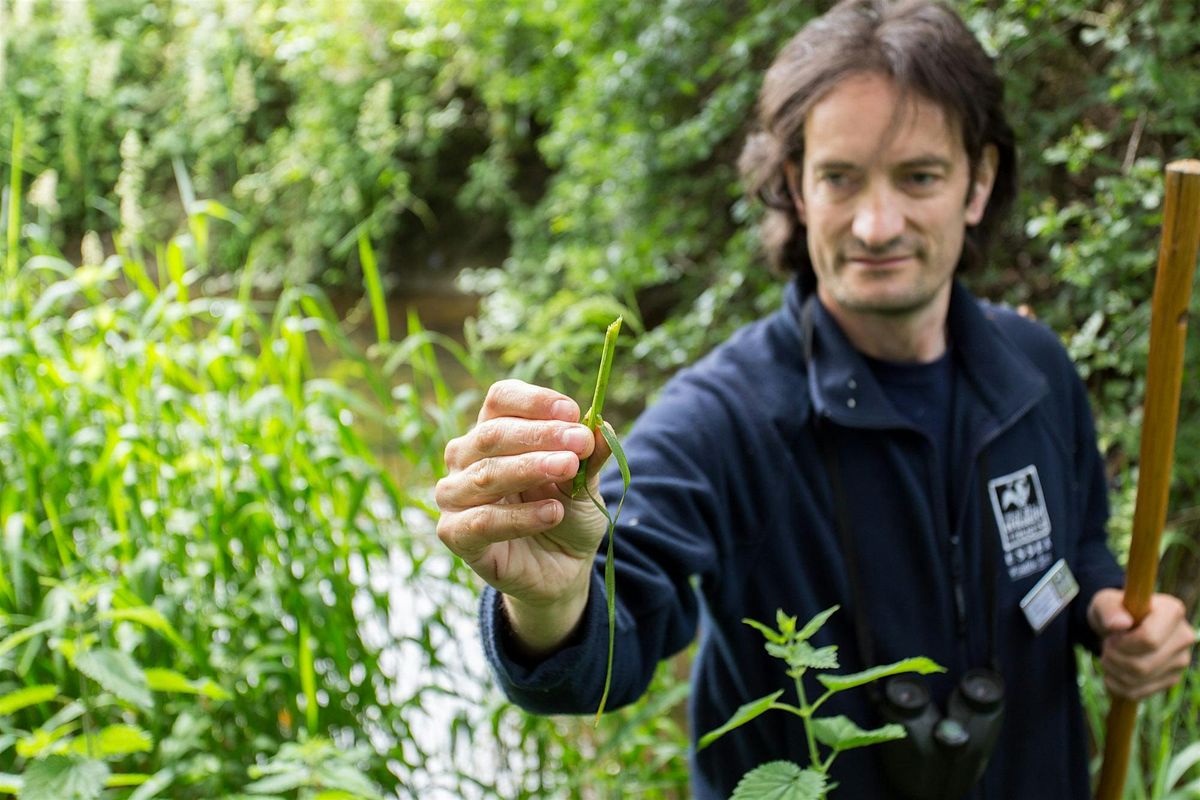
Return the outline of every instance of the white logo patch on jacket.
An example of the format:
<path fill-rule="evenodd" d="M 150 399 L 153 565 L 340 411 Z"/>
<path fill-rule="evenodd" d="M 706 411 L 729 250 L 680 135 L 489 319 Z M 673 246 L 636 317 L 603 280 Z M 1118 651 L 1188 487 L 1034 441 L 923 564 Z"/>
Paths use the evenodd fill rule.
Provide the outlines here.
<path fill-rule="evenodd" d="M 990 499 L 999 532 L 1010 579 L 1016 580 L 1041 571 L 1050 565 L 1052 558 L 1051 524 L 1037 470 L 1034 464 L 1020 470 L 991 480 L 988 485 Z"/>

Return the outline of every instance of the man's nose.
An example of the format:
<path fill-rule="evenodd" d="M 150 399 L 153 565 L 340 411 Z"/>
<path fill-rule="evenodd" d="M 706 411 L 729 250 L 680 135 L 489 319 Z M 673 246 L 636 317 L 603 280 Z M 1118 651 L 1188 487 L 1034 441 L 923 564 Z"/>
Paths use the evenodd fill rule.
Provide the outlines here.
<path fill-rule="evenodd" d="M 856 208 L 852 225 L 852 235 L 865 245 L 872 248 L 887 244 L 903 234 L 904 230 L 904 216 L 900 202 L 893 192 L 881 187 L 873 189 L 863 194 Z"/>

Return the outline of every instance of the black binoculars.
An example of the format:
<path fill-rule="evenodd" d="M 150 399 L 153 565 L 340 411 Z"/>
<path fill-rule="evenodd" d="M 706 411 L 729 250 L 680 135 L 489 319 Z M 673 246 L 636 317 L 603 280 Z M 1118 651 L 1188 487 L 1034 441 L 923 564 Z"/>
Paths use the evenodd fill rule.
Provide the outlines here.
<path fill-rule="evenodd" d="M 889 678 L 879 699 L 880 710 L 887 721 L 903 726 L 908 736 L 882 745 L 881 752 L 887 779 L 898 795 L 908 800 L 961 800 L 983 775 L 1002 726 L 1004 710 L 1004 682 L 998 674 L 988 669 L 974 669 L 965 673 L 952 693 L 943 715 L 933 702 L 924 680 L 918 676 L 902 675 Z"/>

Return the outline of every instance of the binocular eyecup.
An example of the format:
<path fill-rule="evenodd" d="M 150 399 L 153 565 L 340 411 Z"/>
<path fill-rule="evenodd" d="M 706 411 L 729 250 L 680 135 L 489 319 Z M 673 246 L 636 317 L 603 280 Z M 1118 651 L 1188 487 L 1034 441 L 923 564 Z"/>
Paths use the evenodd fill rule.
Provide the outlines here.
<path fill-rule="evenodd" d="M 907 737 L 883 744 L 881 752 L 888 781 L 904 800 L 960 800 L 983 775 L 1002 727 L 1004 711 L 1004 684 L 1000 675 L 989 669 L 973 669 L 963 675 L 950 697 L 944 715 L 933 702 L 926 683 L 919 675 L 892 676 L 886 683 L 878 704 L 885 720 L 905 727 Z"/>

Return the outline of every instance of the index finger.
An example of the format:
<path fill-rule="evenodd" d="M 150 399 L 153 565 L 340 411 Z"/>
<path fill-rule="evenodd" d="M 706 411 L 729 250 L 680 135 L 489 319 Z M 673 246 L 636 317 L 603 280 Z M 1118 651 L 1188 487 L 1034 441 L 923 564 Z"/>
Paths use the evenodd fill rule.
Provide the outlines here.
<path fill-rule="evenodd" d="M 573 399 L 553 390 L 514 379 L 506 379 L 494 383 L 489 389 L 478 416 L 479 422 L 500 417 L 513 417 L 538 420 L 559 420 L 569 422 L 579 422 L 581 415 L 580 409 Z"/>

